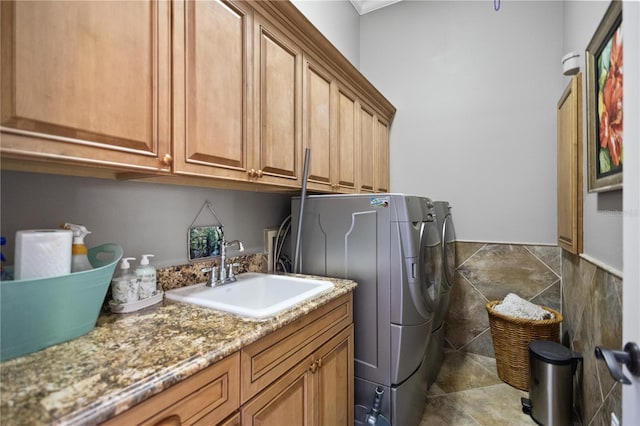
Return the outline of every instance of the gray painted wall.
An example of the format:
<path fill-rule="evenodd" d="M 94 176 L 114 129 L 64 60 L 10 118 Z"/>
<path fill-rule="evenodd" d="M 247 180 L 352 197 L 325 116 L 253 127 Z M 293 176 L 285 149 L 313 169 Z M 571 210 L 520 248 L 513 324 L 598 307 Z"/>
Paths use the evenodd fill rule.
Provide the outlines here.
<path fill-rule="evenodd" d="M 571 50 L 583 53 L 610 1 L 595 1 L 536 1 L 502 2 L 500 12 L 495 12 L 490 3 L 473 1 L 406 1 L 360 16 L 360 69 L 398 109 L 391 131 L 391 187 L 393 191 L 415 193 L 452 201 L 458 238 L 465 240 L 556 244 L 556 103 L 569 78 L 562 75 L 560 59 Z M 584 254 L 618 270 L 622 270 L 622 191 L 594 194 L 586 193 L 586 122 L 585 118 L 584 159 Z M 337 8 L 350 8 L 350 2 L 346 1 L 300 1 L 294 2 L 317 27 L 337 46 L 351 45 L 353 21 L 335 20 Z"/>
<path fill-rule="evenodd" d="M 158 268 L 187 263 L 187 231 L 205 201 L 210 201 L 214 209 L 225 225 L 225 235 L 228 240 L 238 239 L 244 242 L 247 253 L 263 252 L 263 228 L 278 227 L 290 211 L 290 196 L 279 194 L 259 193 L 183 186 L 84 178 L 2 171 L 1 177 L 1 199 L 2 211 L 1 234 L 8 238 L 8 243 L 2 250 L 9 264 L 13 264 L 15 231 L 22 229 L 55 228 L 65 222 L 83 224 L 93 233 L 84 240 L 88 248 L 107 242 L 114 242 L 123 246 L 126 256 L 136 257 L 138 262 L 142 253 L 151 253 L 157 256 L 151 260 Z M 205 225 L 215 224 L 215 218 L 205 210 L 196 224 Z"/>
<path fill-rule="evenodd" d="M 340 0 L 338 1 L 306 0 L 292 0 L 292 2 L 323 34 L 356 68 L 359 67 L 359 58 L 360 50 L 359 41 L 360 37 L 359 28 L 360 22 L 359 15 L 349 1 Z"/>
<path fill-rule="evenodd" d="M 623 246 L 622 241 L 623 220 L 622 213 L 622 190 L 602 193 L 587 193 L 587 148 L 586 91 L 583 90 L 583 100 L 585 104 L 583 120 L 584 196 L 584 253 L 604 263 L 622 271 Z M 603 16 L 610 2 L 606 1 L 569 1 L 563 2 L 563 52 L 567 53 L 573 51 L 580 52 L 582 65 L 581 70 L 583 74 L 583 88 L 586 81 L 586 71 L 584 59 L 584 52 Z M 569 85 L 569 77 L 563 77 L 563 86 Z"/>
<path fill-rule="evenodd" d="M 556 244 L 556 103 L 561 93 L 562 21 L 562 4 L 558 2 L 531 1 L 503 2 L 498 13 L 491 2 L 463 1 L 404 1 L 361 17 L 361 70 L 398 109 L 391 130 L 391 187 L 393 191 L 415 193 L 452 202 L 457 234 L 459 240 L 540 244 Z"/>

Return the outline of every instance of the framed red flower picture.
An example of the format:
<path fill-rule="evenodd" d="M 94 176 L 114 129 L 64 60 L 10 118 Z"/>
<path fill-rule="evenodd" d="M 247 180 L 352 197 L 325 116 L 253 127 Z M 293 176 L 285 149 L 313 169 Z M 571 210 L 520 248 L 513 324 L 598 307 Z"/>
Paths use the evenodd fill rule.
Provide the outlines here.
<path fill-rule="evenodd" d="M 588 192 L 616 190 L 622 188 L 623 174 L 623 74 L 622 1 L 614 0 L 609 6 L 586 50 L 587 139 L 588 169 Z"/>

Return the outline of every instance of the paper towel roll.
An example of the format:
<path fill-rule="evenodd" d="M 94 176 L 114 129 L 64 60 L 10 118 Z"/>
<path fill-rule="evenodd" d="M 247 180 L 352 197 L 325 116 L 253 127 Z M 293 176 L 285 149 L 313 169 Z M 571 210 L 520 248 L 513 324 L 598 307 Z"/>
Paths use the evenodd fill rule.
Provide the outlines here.
<path fill-rule="evenodd" d="M 71 261 L 72 231 L 60 229 L 42 229 L 40 230 L 22 230 L 16 232 L 14 276 L 16 280 L 48 277 L 69 274 L 71 270 Z"/>

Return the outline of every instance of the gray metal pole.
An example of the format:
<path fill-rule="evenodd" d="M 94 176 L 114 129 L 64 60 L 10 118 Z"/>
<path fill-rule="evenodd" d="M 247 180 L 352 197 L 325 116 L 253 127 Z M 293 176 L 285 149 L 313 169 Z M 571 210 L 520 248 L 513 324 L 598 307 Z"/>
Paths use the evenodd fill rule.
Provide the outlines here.
<path fill-rule="evenodd" d="M 306 190 L 308 177 L 308 173 L 310 153 L 310 148 L 305 148 L 305 154 L 303 175 L 302 190 L 301 195 L 299 215 L 297 227 L 297 235 L 296 240 L 294 261 L 293 270 L 294 274 L 299 272 L 299 256 L 301 236 L 303 218 L 304 210 L 304 206 L 306 195 Z"/>

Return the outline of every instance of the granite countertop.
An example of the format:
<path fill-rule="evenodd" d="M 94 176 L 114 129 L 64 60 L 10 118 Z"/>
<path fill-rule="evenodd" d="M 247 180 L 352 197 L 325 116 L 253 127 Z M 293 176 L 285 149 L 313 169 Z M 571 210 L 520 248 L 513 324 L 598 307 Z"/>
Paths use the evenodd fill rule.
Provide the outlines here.
<path fill-rule="evenodd" d="M 140 311 L 128 314 L 101 314 L 94 330 L 84 336 L 0 364 L 0 420 L 3 425 L 41 425 L 52 424 L 77 425 L 98 424 L 128 409 L 277 329 L 286 325 L 334 299 L 353 290 L 357 284 L 352 281 L 321 277 L 335 283 L 334 290 L 302 303 L 266 321 L 258 321 L 210 309 L 164 300 L 160 303 Z"/>

